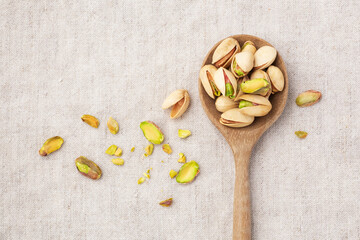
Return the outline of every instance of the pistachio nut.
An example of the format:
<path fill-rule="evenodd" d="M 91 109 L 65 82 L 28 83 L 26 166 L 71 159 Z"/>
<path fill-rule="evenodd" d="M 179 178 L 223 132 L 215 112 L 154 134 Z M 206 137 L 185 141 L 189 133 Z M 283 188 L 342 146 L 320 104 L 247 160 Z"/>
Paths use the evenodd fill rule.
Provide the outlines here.
<path fill-rule="evenodd" d="M 252 70 L 254 63 L 254 54 L 248 51 L 244 51 L 246 52 L 241 52 L 236 54 L 233 59 L 232 62 L 231 67 L 231 71 L 236 78 L 244 77 L 246 75 Z"/>
<path fill-rule="evenodd" d="M 181 163 L 185 163 L 186 161 L 186 157 L 183 153 L 179 153 L 179 157 L 178 162 Z"/>
<path fill-rule="evenodd" d="M 172 153 L 172 150 L 169 144 L 163 144 L 162 148 L 165 153 L 170 154 Z"/>
<path fill-rule="evenodd" d="M 216 99 L 215 104 L 216 109 L 220 112 L 226 112 L 226 111 L 237 107 L 238 105 L 238 103 L 232 100 L 227 97 L 223 96 L 221 96 Z"/>
<path fill-rule="evenodd" d="M 212 63 L 216 68 L 222 67 L 226 68 L 230 65 L 232 58 L 236 53 L 240 52 L 240 46 L 237 40 L 236 40 L 232 38 L 227 38 L 221 42 L 215 50 L 212 57 Z"/>
<path fill-rule="evenodd" d="M 174 119 L 180 117 L 187 109 L 190 103 L 190 97 L 187 90 L 183 89 L 179 89 L 171 93 L 164 101 L 162 105 L 162 109 L 166 109 L 172 106 L 173 106 L 170 114 L 170 118 Z"/>
<path fill-rule="evenodd" d="M 270 89 L 266 95 L 264 96 L 267 98 L 269 98 L 272 92 L 272 87 L 271 83 L 270 78 L 266 72 L 262 70 L 259 69 L 254 71 L 251 74 L 250 79 L 262 78 L 267 80 L 270 84 L 270 86 L 269 84 Z"/>
<path fill-rule="evenodd" d="M 255 70 L 260 69 L 264 69 L 271 65 L 275 60 L 277 55 L 277 53 L 276 49 L 270 46 L 262 46 L 264 47 L 260 47 L 255 53 L 254 56 L 255 60 L 254 67 Z"/>
<path fill-rule="evenodd" d="M 300 139 L 306 138 L 308 133 L 304 131 L 295 131 L 295 135 L 300 138 L 302 138 Z"/>
<path fill-rule="evenodd" d="M 186 138 L 190 136 L 191 135 L 191 131 L 190 130 L 186 130 L 180 129 L 178 131 L 178 136 L 181 138 Z"/>
<path fill-rule="evenodd" d="M 228 97 L 232 99 L 236 96 L 237 92 L 237 81 L 236 79 L 231 72 L 226 69 L 221 67 L 215 73 L 214 77 L 216 85 L 220 91 L 223 95 Z"/>
<path fill-rule="evenodd" d="M 305 107 L 310 106 L 316 103 L 320 100 L 321 96 L 321 93 L 318 91 L 312 90 L 308 90 L 298 95 L 298 96 L 296 99 L 296 104 L 301 107 Z"/>
<path fill-rule="evenodd" d="M 216 85 L 214 79 L 214 75 L 217 69 L 217 68 L 212 65 L 206 65 L 202 67 L 200 71 L 199 77 L 205 90 L 210 97 L 214 99 L 216 97 L 220 96 L 221 94 Z"/>
<path fill-rule="evenodd" d="M 255 54 L 256 50 L 255 44 L 251 41 L 246 41 L 241 48 L 241 52 L 243 52 L 247 51 L 253 53 L 251 54 Z"/>
<path fill-rule="evenodd" d="M 275 66 L 271 66 L 267 69 L 267 73 L 270 79 L 272 87 L 272 92 L 275 93 L 283 90 L 284 86 L 285 83 L 283 74 L 281 70 L 277 67 Z"/>
<path fill-rule="evenodd" d="M 163 206 L 164 207 L 170 207 L 171 206 L 173 201 L 172 198 L 167 199 L 165 200 L 160 202 L 159 205 Z"/>
<path fill-rule="evenodd" d="M 118 147 L 116 145 L 112 145 L 104 152 L 109 155 L 114 155 Z"/>
<path fill-rule="evenodd" d="M 171 169 L 169 173 L 169 175 L 172 179 L 173 178 L 177 175 L 177 172 Z"/>
<path fill-rule="evenodd" d="M 135 147 L 132 147 L 131 150 L 131 152 L 134 152 L 135 151 Z"/>
<path fill-rule="evenodd" d="M 185 184 L 192 182 L 199 173 L 200 171 L 198 163 L 194 162 L 196 161 L 191 161 L 186 163 L 180 168 L 180 169 L 176 177 L 176 180 L 178 183 Z"/>
<path fill-rule="evenodd" d="M 81 156 L 75 160 L 75 163 L 78 170 L 81 174 L 85 176 L 94 180 L 96 180 L 100 178 L 102 173 L 101 169 L 99 168 L 97 164 L 96 164 L 92 161 L 86 158 L 86 157 Z"/>
<path fill-rule="evenodd" d="M 251 116 L 259 117 L 264 116 L 269 113 L 269 111 L 273 108 L 270 102 L 267 98 L 257 95 L 245 94 L 240 97 L 239 108 L 243 114 L 245 114 Z"/>
<path fill-rule="evenodd" d="M 61 148 L 62 145 L 64 141 L 61 137 L 57 136 L 50 138 L 46 140 L 42 147 L 40 148 L 39 153 L 42 156 L 46 156 L 55 151 L 56 151 Z"/>
<path fill-rule="evenodd" d="M 244 127 L 250 125 L 254 120 L 254 116 L 249 116 L 242 113 L 241 109 L 237 108 L 233 109 L 231 109 L 227 111 L 222 114 L 220 119 L 220 123 L 226 126 L 233 127 Z"/>
<path fill-rule="evenodd" d="M 143 181 L 144 183 L 146 179 L 144 177 L 140 177 L 137 182 L 139 185 L 143 183 Z"/>
<path fill-rule="evenodd" d="M 154 146 L 153 144 L 149 144 L 145 149 L 145 153 L 144 156 L 146 157 L 150 156 L 153 152 Z"/>
<path fill-rule="evenodd" d="M 98 128 L 99 124 L 100 124 L 99 120 L 95 117 L 91 115 L 83 115 L 81 118 L 83 122 L 84 122 L 91 126 L 91 127 Z"/>
<path fill-rule="evenodd" d="M 140 123 L 140 127 L 143 132 L 144 135 L 147 140 L 154 144 L 160 144 L 162 143 L 164 139 L 164 135 L 156 124 L 150 121 L 144 121 Z"/>
<path fill-rule="evenodd" d="M 123 165 L 124 164 L 124 160 L 121 158 L 114 158 L 113 160 L 112 158 L 112 163 L 116 165 Z"/>
<path fill-rule="evenodd" d="M 107 123 L 108 128 L 111 133 L 113 134 L 117 134 L 119 130 L 119 125 L 117 121 L 111 117 L 110 117 Z"/>
<path fill-rule="evenodd" d="M 148 179 L 150 179 L 150 174 L 148 173 L 143 173 L 144 176 Z"/>
<path fill-rule="evenodd" d="M 241 88 L 242 92 L 247 93 L 253 94 L 257 94 L 263 96 L 268 96 L 271 92 L 271 85 L 266 79 L 262 78 L 254 78 L 256 79 L 252 79 L 242 82 L 241 84 Z"/>
<path fill-rule="evenodd" d="M 249 79 L 248 75 L 244 76 L 243 78 L 239 78 L 237 84 L 237 94 L 235 98 L 232 100 L 237 101 L 239 101 L 240 96 L 242 96 L 244 94 L 241 89 L 241 83 L 245 81 L 249 80 Z"/>
<path fill-rule="evenodd" d="M 122 150 L 119 146 L 119 149 L 118 147 L 114 154 L 115 156 L 120 157 L 121 156 L 123 151 Z"/>

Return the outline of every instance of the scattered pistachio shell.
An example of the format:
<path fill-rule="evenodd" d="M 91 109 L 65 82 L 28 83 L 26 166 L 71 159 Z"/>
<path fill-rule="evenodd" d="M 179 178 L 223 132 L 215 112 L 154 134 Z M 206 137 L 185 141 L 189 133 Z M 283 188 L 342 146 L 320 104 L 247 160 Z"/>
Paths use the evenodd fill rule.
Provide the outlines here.
<path fill-rule="evenodd" d="M 240 46 L 238 42 L 238 41 L 233 38 L 227 38 L 221 42 L 215 50 L 212 57 L 212 64 L 216 67 L 223 67 L 225 68 L 229 66 L 232 59 L 234 55 L 240 51 Z"/>
<path fill-rule="evenodd" d="M 156 144 L 160 144 L 162 143 L 164 139 L 164 135 L 156 124 L 150 121 L 145 121 L 140 123 L 140 127 L 146 139 L 150 141 L 151 143 Z"/>
<path fill-rule="evenodd" d="M 46 140 L 42 147 L 40 148 L 39 153 L 42 156 L 46 156 L 55 151 L 56 151 L 61 148 L 62 145 L 64 141 L 61 137 L 57 136 L 50 138 Z"/>
<path fill-rule="evenodd" d="M 272 89 L 273 93 L 275 93 L 283 90 L 285 82 L 284 77 L 282 72 L 278 67 L 274 66 L 270 66 L 267 71 L 267 73 L 270 79 L 272 85 Z"/>
<path fill-rule="evenodd" d="M 116 145 L 112 145 L 104 152 L 109 155 L 114 155 L 118 147 Z"/>
<path fill-rule="evenodd" d="M 164 207 L 170 207 L 173 201 L 172 198 L 168 198 L 170 199 L 167 199 L 163 201 L 162 201 L 158 204 Z"/>
<path fill-rule="evenodd" d="M 132 147 L 131 150 L 131 152 L 134 152 L 135 151 L 135 147 Z"/>
<path fill-rule="evenodd" d="M 124 160 L 121 158 L 114 158 L 113 160 L 112 158 L 112 163 L 116 165 L 123 165 L 124 164 Z"/>
<path fill-rule="evenodd" d="M 300 139 L 306 138 L 308 133 L 304 131 L 295 131 L 295 135 L 300 138 L 302 138 Z"/>
<path fill-rule="evenodd" d="M 177 172 L 171 169 L 169 173 L 170 177 L 173 178 L 177 175 Z"/>
<path fill-rule="evenodd" d="M 150 156 L 153 152 L 154 146 L 153 144 L 149 144 L 145 149 L 145 153 L 144 156 L 146 157 Z"/>
<path fill-rule="evenodd" d="M 249 116 L 244 114 L 241 109 L 237 108 L 233 109 L 231 109 L 227 111 L 222 114 L 220 119 L 220 123 L 226 126 L 233 127 L 244 127 L 250 125 L 254 120 L 254 116 Z"/>
<path fill-rule="evenodd" d="M 92 161 L 86 158 L 86 157 L 81 156 L 75 160 L 75 163 L 78 170 L 81 174 L 85 176 L 94 180 L 96 180 L 100 178 L 102 173 L 101 169 Z"/>
<path fill-rule="evenodd" d="M 181 138 L 186 138 L 190 136 L 191 135 L 191 131 L 190 130 L 186 130 L 180 129 L 178 131 L 178 136 Z"/>
<path fill-rule="evenodd" d="M 110 117 L 107 123 L 108 128 L 111 133 L 113 134 L 117 134 L 119 130 L 119 125 L 117 121 L 111 117 Z"/>
<path fill-rule="evenodd" d="M 120 157 L 121 156 L 123 151 L 122 150 L 119 146 L 119 149 L 118 147 L 114 154 L 116 156 Z"/>
<path fill-rule="evenodd" d="M 202 67 L 200 71 L 199 77 L 205 90 L 210 97 L 214 99 L 216 97 L 221 95 L 221 93 L 218 89 L 215 83 L 214 79 L 214 75 L 217 69 L 217 68 L 212 65 L 206 65 Z"/>
<path fill-rule="evenodd" d="M 265 46 L 261 47 L 255 52 L 254 57 L 255 61 L 254 65 L 254 69 L 264 69 L 271 65 L 274 61 L 276 59 L 277 53 L 276 49 L 270 46 Z"/>
<path fill-rule="evenodd" d="M 267 96 L 271 91 L 270 90 L 271 85 L 270 84 L 266 79 L 262 78 L 257 78 L 255 79 L 251 79 L 247 81 L 242 82 L 241 85 L 241 90 L 245 93 L 253 94 L 257 94 L 263 96 Z"/>
<path fill-rule="evenodd" d="M 179 117 L 184 114 L 184 113 L 187 109 L 190 103 L 190 97 L 188 91 L 184 89 L 180 89 L 171 93 L 164 101 L 162 105 L 162 109 L 166 109 L 171 107 L 172 106 L 173 106 L 170 114 L 170 118 L 174 119 Z"/>
<path fill-rule="evenodd" d="M 251 54 L 255 54 L 256 50 L 255 44 L 251 41 L 246 41 L 241 48 L 241 52 L 243 52 L 247 51 L 253 53 Z"/>
<path fill-rule="evenodd" d="M 221 96 L 216 99 L 215 104 L 216 109 L 220 112 L 226 112 L 226 111 L 237 107 L 238 103 L 234 101 L 229 98 L 224 96 Z"/>
<path fill-rule="evenodd" d="M 186 161 L 186 157 L 183 153 L 179 153 L 179 157 L 178 162 L 181 163 L 185 163 Z"/>
<path fill-rule="evenodd" d="M 308 90 L 298 95 L 298 96 L 296 99 L 296 104 L 301 107 L 305 107 L 310 106 L 316 103 L 320 100 L 321 96 L 321 93 L 318 91 L 312 90 Z"/>
<path fill-rule="evenodd" d="M 91 115 L 83 115 L 81 118 L 83 122 L 84 122 L 91 126 L 91 127 L 98 128 L 99 124 L 100 124 L 99 120 L 95 117 Z"/>
<path fill-rule="evenodd" d="M 191 161 L 186 163 L 180 168 L 180 169 L 177 175 L 176 180 L 179 183 L 184 184 L 192 182 L 199 173 L 200 172 L 198 163 L 194 162 L 196 161 Z"/>
<path fill-rule="evenodd" d="M 138 182 L 137 182 L 139 185 L 143 183 L 146 179 L 144 177 L 140 177 L 138 180 Z"/>
<path fill-rule="evenodd" d="M 165 153 L 170 154 L 172 153 L 172 150 L 169 144 L 163 144 L 162 148 Z"/>

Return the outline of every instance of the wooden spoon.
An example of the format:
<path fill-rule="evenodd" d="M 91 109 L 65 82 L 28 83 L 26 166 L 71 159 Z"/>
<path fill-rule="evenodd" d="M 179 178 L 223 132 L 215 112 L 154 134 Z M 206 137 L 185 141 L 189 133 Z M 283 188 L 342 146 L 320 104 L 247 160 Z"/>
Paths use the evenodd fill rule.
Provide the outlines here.
<path fill-rule="evenodd" d="M 252 124 L 243 128 L 232 128 L 222 125 L 219 121 L 221 113 L 216 110 L 215 105 L 215 101 L 208 96 L 201 83 L 200 78 L 198 83 L 199 89 L 200 100 L 205 111 L 208 117 L 219 130 L 225 138 L 232 149 L 234 155 L 236 176 L 235 179 L 233 217 L 233 240 L 246 240 L 251 239 L 251 210 L 249 186 L 249 161 L 253 147 L 265 131 L 276 121 L 283 111 L 286 104 L 288 93 L 288 80 L 286 68 L 283 60 L 278 52 L 274 65 L 280 68 L 283 73 L 285 81 L 285 85 L 283 91 L 275 94 L 270 97 L 272 105 L 272 109 L 269 114 L 263 117 L 256 118 Z M 273 46 L 264 40 L 254 36 L 248 35 L 235 35 L 231 37 L 239 41 L 240 45 L 249 40 L 253 42 L 257 48 L 267 45 Z M 212 56 L 216 48 L 221 42 L 220 41 L 210 50 L 203 61 L 202 65 L 211 64 Z"/>

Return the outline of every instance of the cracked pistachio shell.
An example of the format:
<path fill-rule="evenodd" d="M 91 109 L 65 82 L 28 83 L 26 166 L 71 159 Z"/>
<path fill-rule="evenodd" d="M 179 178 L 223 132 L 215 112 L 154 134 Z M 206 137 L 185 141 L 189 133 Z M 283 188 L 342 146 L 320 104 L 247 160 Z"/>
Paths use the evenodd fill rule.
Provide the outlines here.
<path fill-rule="evenodd" d="M 214 75 L 217 69 L 217 68 L 212 65 L 206 65 L 202 67 L 200 71 L 199 77 L 205 90 L 210 97 L 214 99 L 216 97 L 221 95 L 221 94 L 216 85 L 214 79 Z"/>
<path fill-rule="evenodd" d="M 255 60 L 254 67 L 255 70 L 260 69 L 264 69 L 271 65 L 274 61 L 276 59 L 277 53 L 276 49 L 270 46 L 263 46 L 256 51 L 254 55 Z"/>
<path fill-rule="evenodd" d="M 254 116 L 249 116 L 242 113 L 241 109 L 237 108 L 226 111 L 222 114 L 220 119 L 220 123 L 226 126 L 233 127 L 244 127 L 250 125 L 254 120 Z"/>
<path fill-rule="evenodd" d="M 111 117 L 110 117 L 107 123 L 108 128 L 111 133 L 113 134 L 117 134 L 119 130 L 119 125 L 117 121 Z"/>
<path fill-rule="evenodd" d="M 191 135 L 191 131 L 190 130 L 186 130 L 180 129 L 178 131 L 178 136 L 181 138 L 186 138 L 190 136 Z"/>
<path fill-rule="evenodd" d="M 284 77 L 282 71 L 277 67 L 275 66 L 271 66 L 267 69 L 267 73 L 270 79 L 272 86 L 272 92 L 275 93 L 283 90 L 284 86 Z"/>
<path fill-rule="evenodd" d="M 254 56 L 251 52 L 245 51 L 246 52 L 241 52 L 236 54 L 233 59 L 232 61 L 231 68 L 231 72 L 232 72 L 234 76 L 238 78 L 243 77 L 249 73 L 252 69 L 254 64 Z"/>
<path fill-rule="evenodd" d="M 321 93 L 318 91 L 312 90 L 308 90 L 298 95 L 298 96 L 296 99 L 296 104 L 301 107 L 305 107 L 310 106 L 316 103 L 320 100 L 321 96 Z"/>
<path fill-rule="evenodd" d="M 99 120 L 95 117 L 91 115 L 86 115 L 86 114 L 81 117 L 82 121 L 86 123 L 92 127 L 97 128 L 98 128 L 99 124 L 100 124 Z"/>
<path fill-rule="evenodd" d="M 226 112 L 226 111 L 237 107 L 238 105 L 238 103 L 234 101 L 229 98 L 224 96 L 221 96 L 216 99 L 215 104 L 216 109 L 220 112 Z"/>
<path fill-rule="evenodd" d="M 244 94 L 241 89 L 241 83 L 245 81 L 249 80 L 249 78 L 247 74 L 245 77 L 241 78 L 238 79 L 237 86 L 237 94 L 235 98 L 232 100 L 237 101 L 239 101 L 240 97 Z"/>
<path fill-rule="evenodd" d="M 46 156 L 55 151 L 56 151 L 61 148 L 62 145 L 64 141 L 61 137 L 57 136 L 47 139 L 39 151 L 39 154 L 42 156 Z"/>
<path fill-rule="evenodd" d="M 241 112 L 247 115 L 252 116 L 259 117 L 264 116 L 269 113 L 272 108 L 272 106 L 270 102 L 267 98 L 257 95 L 256 95 L 245 94 L 240 97 L 239 109 L 240 107 Z"/>
<path fill-rule="evenodd" d="M 199 173 L 200 171 L 198 163 L 194 162 L 196 161 L 191 161 L 182 165 L 176 177 L 176 180 L 178 183 L 185 184 L 192 182 Z"/>
<path fill-rule="evenodd" d="M 162 201 L 158 204 L 164 207 L 170 207 L 172 204 L 173 200 L 174 199 L 170 198 L 168 199 L 167 199 L 163 201 Z"/>
<path fill-rule="evenodd" d="M 222 67 L 226 68 L 230 65 L 232 58 L 236 53 L 240 52 L 240 46 L 237 40 L 236 40 L 232 38 L 228 38 L 224 40 L 223 40 L 215 50 L 212 57 L 212 63 L 216 68 Z"/>
<path fill-rule="evenodd" d="M 255 44 L 251 41 L 246 41 L 241 48 L 241 52 L 245 52 L 247 51 L 253 53 L 251 54 L 255 54 L 256 50 L 256 48 Z"/>
<path fill-rule="evenodd" d="M 170 154 L 172 153 L 172 150 L 169 144 L 163 144 L 162 148 L 165 153 Z"/>
<path fill-rule="evenodd" d="M 252 79 L 242 82 L 241 84 L 241 88 L 242 92 L 247 93 L 253 94 L 257 94 L 263 96 L 268 96 L 271 91 L 271 85 L 266 79 L 262 78 L 254 78 L 256 79 Z"/>
<path fill-rule="evenodd" d="M 164 139 L 164 135 L 156 124 L 150 121 L 145 121 L 140 123 L 140 127 L 143 132 L 144 135 L 147 140 L 154 144 L 160 144 L 162 143 Z"/>
<path fill-rule="evenodd" d="M 81 156 L 75 160 L 75 163 L 78 170 L 81 174 L 91 179 L 96 180 L 100 178 L 102 173 L 101 169 L 99 168 L 97 164 L 96 164 L 92 161 L 86 158 L 86 157 Z"/>
<path fill-rule="evenodd" d="M 221 67 L 215 73 L 214 77 L 216 85 L 222 94 L 223 95 L 231 98 L 231 99 L 235 97 L 237 92 L 237 81 L 236 79 L 230 71 L 226 69 Z"/>
<path fill-rule="evenodd" d="M 162 105 L 162 109 L 166 109 L 172 106 L 173 106 L 170 114 L 170 118 L 174 119 L 180 117 L 187 109 L 190 103 L 190 97 L 187 90 L 183 89 L 179 89 L 171 93 L 164 101 Z"/>

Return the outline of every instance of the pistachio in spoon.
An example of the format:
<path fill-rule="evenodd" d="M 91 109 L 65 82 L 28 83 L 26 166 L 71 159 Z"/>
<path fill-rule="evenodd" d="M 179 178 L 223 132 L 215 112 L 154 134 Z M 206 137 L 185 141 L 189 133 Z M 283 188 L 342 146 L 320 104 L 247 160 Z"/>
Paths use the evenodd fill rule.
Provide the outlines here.
<path fill-rule="evenodd" d="M 216 85 L 219 90 L 223 95 L 228 97 L 232 99 L 235 98 L 237 91 L 237 81 L 233 75 L 230 71 L 222 67 L 221 67 L 215 72 L 214 77 Z"/>

